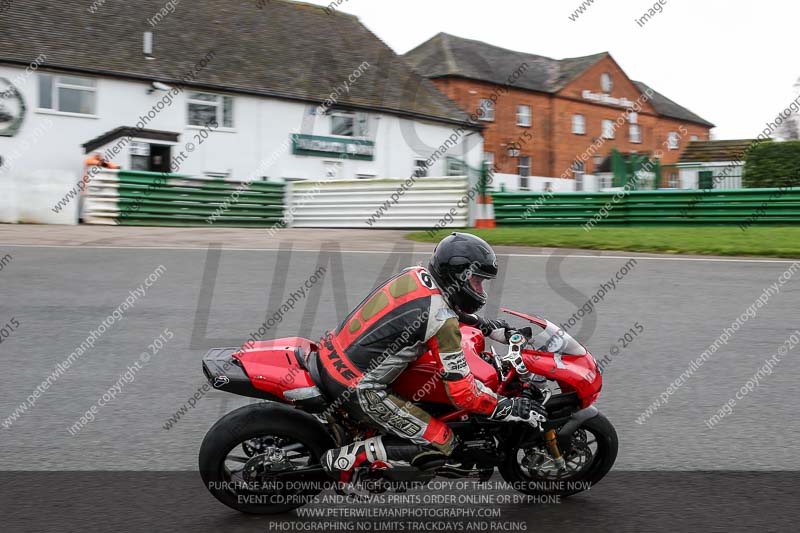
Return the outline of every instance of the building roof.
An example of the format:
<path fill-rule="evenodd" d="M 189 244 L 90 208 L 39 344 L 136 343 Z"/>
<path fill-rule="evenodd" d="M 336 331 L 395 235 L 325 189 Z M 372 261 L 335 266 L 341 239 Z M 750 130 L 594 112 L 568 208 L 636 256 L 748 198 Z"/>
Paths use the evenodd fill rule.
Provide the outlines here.
<path fill-rule="evenodd" d="M 700 117 L 686 108 L 681 106 L 665 96 L 649 87 L 647 84 L 635 80 L 634 83 L 644 94 L 649 88 L 653 93 L 649 102 L 659 114 L 667 117 L 674 118 L 701 125 L 711 128 L 715 127 L 714 124 Z"/>
<path fill-rule="evenodd" d="M 514 83 L 516 87 L 542 92 L 554 92 L 557 86 L 586 68 L 584 64 L 591 64 L 602 58 L 604 54 L 564 61 L 563 66 L 559 61 L 546 57 L 505 49 L 479 41 L 462 38 L 445 33 L 441 33 L 403 55 L 419 73 L 429 78 L 453 76 L 479 80 L 497 84 L 508 84 L 509 77 L 523 65 L 528 65 Z"/>
<path fill-rule="evenodd" d="M 189 85 L 198 87 L 322 103 L 339 87 L 338 105 L 464 125 L 469 125 L 469 115 L 436 89 L 433 83 L 419 75 L 355 17 L 336 11 L 327 14 L 324 7 L 284 0 L 261 2 L 230 0 L 183 1 L 176 4 L 174 14 L 167 11 L 164 0 L 139 0 L 135 2 L 107 2 L 97 6 L 94 14 L 90 13 L 87 0 L 28 0 L 12 3 L 0 19 L 0 63 L 30 64 L 37 56 L 44 59 L 41 67 L 164 82 L 177 82 L 211 50 L 214 57 Z M 142 51 L 144 31 L 153 31 L 154 59 L 147 59 Z M 366 61 L 369 65 L 346 92 L 342 84 Z"/>
<path fill-rule="evenodd" d="M 597 62 L 611 56 L 606 52 L 576 58 L 556 59 L 502 48 L 483 42 L 459 37 L 444 33 L 439 34 L 405 54 L 405 58 L 424 76 L 429 78 L 448 77 L 460 77 L 500 84 L 508 83 L 510 75 L 524 64 L 529 65 L 514 82 L 515 87 L 544 93 L 555 94 Z M 661 115 L 711 127 L 715 126 L 655 90 L 650 104 Z M 634 82 L 642 92 L 650 88 L 642 82 Z"/>
<path fill-rule="evenodd" d="M 741 140 L 691 141 L 680 156 L 679 163 L 722 162 L 743 161 L 749 149 L 760 141 L 751 139 L 745 139 Z"/>
<path fill-rule="evenodd" d="M 133 138 L 177 143 L 179 138 L 179 133 L 147 129 L 141 129 L 129 126 L 121 126 L 107 132 L 81 145 L 84 149 L 85 153 L 91 152 L 122 137 L 131 137 Z"/>

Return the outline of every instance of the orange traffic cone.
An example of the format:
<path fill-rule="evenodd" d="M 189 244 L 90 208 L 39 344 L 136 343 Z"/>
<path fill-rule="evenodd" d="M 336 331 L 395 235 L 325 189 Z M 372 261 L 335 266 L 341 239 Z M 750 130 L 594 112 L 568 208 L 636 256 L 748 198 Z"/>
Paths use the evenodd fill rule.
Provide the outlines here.
<path fill-rule="evenodd" d="M 495 228 L 496 224 L 493 204 L 491 195 L 485 194 L 487 195 L 479 195 L 477 199 L 477 215 L 475 221 L 475 229 L 484 229 Z"/>

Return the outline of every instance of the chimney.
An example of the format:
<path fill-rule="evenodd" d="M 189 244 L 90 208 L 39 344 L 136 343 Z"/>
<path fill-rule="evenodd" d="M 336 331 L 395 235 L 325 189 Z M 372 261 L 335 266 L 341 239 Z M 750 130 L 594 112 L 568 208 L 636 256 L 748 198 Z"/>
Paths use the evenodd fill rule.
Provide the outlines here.
<path fill-rule="evenodd" d="M 143 51 L 146 59 L 154 59 L 153 52 L 153 35 L 151 31 L 146 31 L 143 35 Z"/>

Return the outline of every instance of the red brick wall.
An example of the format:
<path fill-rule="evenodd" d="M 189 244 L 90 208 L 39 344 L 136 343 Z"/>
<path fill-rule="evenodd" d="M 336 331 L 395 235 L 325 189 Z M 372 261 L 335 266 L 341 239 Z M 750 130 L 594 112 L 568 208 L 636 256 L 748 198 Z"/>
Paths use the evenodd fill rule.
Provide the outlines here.
<path fill-rule="evenodd" d="M 495 107 L 495 122 L 484 122 L 484 151 L 495 153 L 495 160 L 499 173 L 517 174 L 517 160 L 506 157 L 508 143 L 517 142 L 521 147 L 521 155 L 531 157 L 531 175 L 558 177 L 564 173 L 571 178 L 571 164 L 583 155 L 588 156 L 585 171 L 593 174 L 595 167 L 592 155 L 607 156 L 614 147 L 622 152 L 655 152 L 661 149 L 663 165 L 675 163 L 692 136 L 696 135 L 702 140 L 709 140 L 709 128 L 657 115 L 635 86 L 612 58 L 608 56 L 571 81 L 556 95 L 512 88 L 508 93 L 499 95 Z M 581 93 L 586 90 L 602 94 L 601 75 L 605 72 L 609 73 L 614 85 L 610 96 L 643 103 L 638 118 L 643 143 L 630 143 L 628 120 L 615 131 L 615 139 L 600 142 L 603 118 L 615 121 L 625 114 L 626 108 L 597 103 L 584 99 Z M 468 112 L 473 113 L 478 109 L 482 98 L 489 98 L 497 87 L 489 83 L 458 78 L 441 78 L 433 80 L 439 89 Z M 528 128 L 516 125 L 516 105 L 529 105 L 532 109 L 532 126 Z M 575 113 L 585 115 L 586 135 L 572 134 L 572 118 Z M 669 132 L 677 132 L 680 136 L 678 150 L 669 150 L 666 143 Z M 597 141 L 599 148 L 589 149 Z"/>
<path fill-rule="evenodd" d="M 509 92 L 498 96 L 495 106 L 495 122 L 481 122 L 486 128 L 484 132 L 484 151 L 494 153 L 496 165 L 500 173 L 517 174 L 517 160 L 506 157 L 509 144 L 516 143 L 520 148 L 522 156 L 531 156 L 531 175 L 548 176 L 552 146 L 549 117 L 551 112 L 552 98 L 546 94 L 512 88 Z M 474 113 L 479 109 L 481 99 L 489 99 L 495 91 L 496 85 L 484 82 L 454 78 L 433 80 L 442 92 L 456 102 L 467 112 Z M 516 111 L 517 105 L 527 105 L 531 107 L 531 127 L 517 126 Z"/>

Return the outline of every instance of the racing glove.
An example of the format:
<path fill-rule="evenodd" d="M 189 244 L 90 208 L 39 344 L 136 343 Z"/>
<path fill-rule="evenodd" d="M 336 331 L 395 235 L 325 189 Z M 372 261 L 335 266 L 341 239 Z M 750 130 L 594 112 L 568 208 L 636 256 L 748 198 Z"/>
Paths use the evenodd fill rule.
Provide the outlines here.
<path fill-rule="evenodd" d="M 499 342 L 507 344 L 508 342 L 506 332 L 512 331 L 510 325 L 506 321 L 501 319 L 489 320 L 474 314 L 459 314 L 459 321 L 465 324 L 480 329 L 483 334 L 488 337 Z"/>
<path fill-rule="evenodd" d="M 506 422 L 524 422 L 541 430 L 541 424 L 547 420 L 547 413 L 544 407 L 539 403 L 526 397 L 517 397 L 515 398 L 504 398 L 500 399 L 494 411 L 489 418 L 494 420 Z"/>

